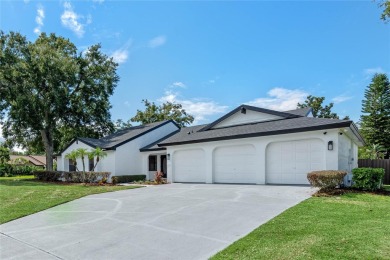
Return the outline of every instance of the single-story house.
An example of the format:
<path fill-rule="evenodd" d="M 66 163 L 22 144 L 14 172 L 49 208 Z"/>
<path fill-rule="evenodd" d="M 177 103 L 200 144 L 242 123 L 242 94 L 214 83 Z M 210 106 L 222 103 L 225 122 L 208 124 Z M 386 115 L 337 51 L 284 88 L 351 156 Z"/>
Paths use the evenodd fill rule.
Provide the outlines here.
<path fill-rule="evenodd" d="M 41 168 L 46 168 L 46 158 L 45 156 L 37 155 L 10 155 L 10 163 L 18 165 L 26 165 L 33 166 Z"/>
<path fill-rule="evenodd" d="M 58 169 L 67 171 L 72 169 L 72 162 L 66 159 L 65 155 L 74 149 L 82 147 L 89 149 L 100 147 L 105 150 L 108 154 L 97 167 L 97 171 L 108 171 L 114 175 L 129 175 L 144 174 L 151 179 L 156 171 L 161 171 L 165 173 L 169 182 L 226 183 L 270 184 L 308 184 L 307 173 L 316 170 L 344 170 L 350 173 L 352 169 L 357 167 L 357 158 L 358 146 L 364 145 L 364 141 L 354 123 L 349 120 L 318 118 L 312 117 L 311 108 L 300 109 L 282 112 L 246 105 L 241 105 L 217 120 L 209 124 L 180 128 L 175 122 L 171 120 L 133 127 L 115 133 L 100 139 L 77 138 L 57 157 Z M 86 164 L 93 165 L 93 161 Z"/>

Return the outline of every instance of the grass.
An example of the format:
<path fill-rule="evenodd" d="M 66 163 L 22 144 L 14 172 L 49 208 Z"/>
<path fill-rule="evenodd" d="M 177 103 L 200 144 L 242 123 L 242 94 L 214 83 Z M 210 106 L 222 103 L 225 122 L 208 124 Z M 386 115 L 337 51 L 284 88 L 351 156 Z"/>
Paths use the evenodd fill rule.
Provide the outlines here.
<path fill-rule="evenodd" d="M 17 177 L 0 177 L 0 224 L 28 215 L 50 208 L 54 206 L 80 198 L 87 195 L 137 188 L 136 186 L 87 186 L 80 184 L 72 184 L 68 185 L 42 182 L 35 180 L 33 176 L 19 176 Z"/>
<path fill-rule="evenodd" d="M 286 211 L 272 220 L 256 229 L 245 237 L 237 241 L 213 257 L 212 260 L 223 259 L 390 259 L 390 196 L 376 195 L 365 193 L 349 193 L 336 197 L 313 197 Z M 385 189 L 390 189 L 388 185 Z"/>

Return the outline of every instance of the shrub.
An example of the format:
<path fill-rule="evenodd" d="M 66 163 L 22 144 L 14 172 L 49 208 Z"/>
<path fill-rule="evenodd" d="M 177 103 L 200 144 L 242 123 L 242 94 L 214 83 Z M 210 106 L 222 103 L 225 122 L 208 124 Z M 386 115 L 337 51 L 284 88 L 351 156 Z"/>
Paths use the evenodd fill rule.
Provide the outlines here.
<path fill-rule="evenodd" d="M 114 177 L 111 177 L 111 181 L 113 185 L 116 185 L 118 182 L 118 178 L 116 176 L 112 176 Z"/>
<path fill-rule="evenodd" d="M 142 181 L 146 180 L 146 175 L 123 175 L 121 176 L 115 176 L 117 179 L 117 183 L 125 183 L 137 181 Z"/>
<path fill-rule="evenodd" d="M 76 172 L 65 172 L 63 173 L 63 177 L 64 181 L 68 182 L 79 183 L 92 183 L 97 182 L 104 179 L 107 180 L 110 174 L 110 172 L 85 172 L 80 171 Z"/>
<path fill-rule="evenodd" d="M 162 184 L 163 182 L 163 174 L 164 176 L 163 172 L 159 171 L 158 170 L 155 174 L 154 178 L 155 176 L 155 179 L 154 180 L 156 184 Z"/>
<path fill-rule="evenodd" d="M 385 170 L 382 168 L 356 168 L 352 170 L 353 175 L 352 179 L 353 183 L 353 187 L 364 190 L 373 191 L 380 189 L 383 183 L 384 173 L 385 175 Z"/>
<path fill-rule="evenodd" d="M 34 176 L 39 180 L 46 181 L 58 181 L 62 178 L 63 174 L 63 172 L 59 171 L 37 171 L 33 172 Z"/>
<path fill-rule="evenodd" d="M 320 188 L 320 190 L 324 191 L 328 191 L 334 189 L 338 186 L 340 186 L 343 182 L 343 180 L 347 173 L 345 171 L 329 170 L 325 170 L 323 171 L 316 171 L 310 172 L 307 176 L 308 179 L 311 185 L 311 186 Z"/>

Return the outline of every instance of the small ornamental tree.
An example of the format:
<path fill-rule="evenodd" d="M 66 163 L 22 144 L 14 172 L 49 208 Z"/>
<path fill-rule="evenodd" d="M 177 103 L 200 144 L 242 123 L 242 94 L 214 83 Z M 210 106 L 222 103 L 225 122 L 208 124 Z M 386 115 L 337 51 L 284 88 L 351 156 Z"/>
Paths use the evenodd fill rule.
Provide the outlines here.
<path fill-rule="evenodd" d="M 88 158 L 91 159 L 96 158 L 94 166 L 92 170 L 90 171 L 94 171 L 96 167 L 100 160 L 101 159 L 107 156 L 107 153 L 104 151 L 99 147 L 97 147 L 97 148 L 93 150 L 88 154 Z"/>

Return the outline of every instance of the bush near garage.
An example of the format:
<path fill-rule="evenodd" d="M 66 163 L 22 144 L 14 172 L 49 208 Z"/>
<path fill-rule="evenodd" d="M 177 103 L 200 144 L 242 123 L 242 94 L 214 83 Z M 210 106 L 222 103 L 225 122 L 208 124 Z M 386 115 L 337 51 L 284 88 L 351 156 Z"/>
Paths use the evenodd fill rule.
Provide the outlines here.
<path fill-rule="evenodd" d="M 370 191 L 375 191 L 381 189 L 381 188 L 383 184 L 383 180 L 385 173 L 385 169 L 381 168 L 356 168 L 352 170 L 353 175 L 352 179 L 353 183 L 353 187 L 359 189 Z"/>
<path fill-rule="evenodd" d="M 347 173 L 346 171 L 330 170 L 325 170 L 323 171 L 315 171 L 308 173 L 307 177 L 311 185 L 311 186 L 315 187 L 320 188 L 320 191 L 329 191 L 341 186 L 340 185 L 343 183 L 343 180 Z"/>

